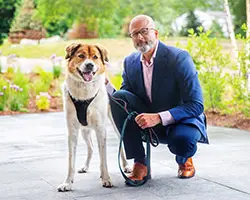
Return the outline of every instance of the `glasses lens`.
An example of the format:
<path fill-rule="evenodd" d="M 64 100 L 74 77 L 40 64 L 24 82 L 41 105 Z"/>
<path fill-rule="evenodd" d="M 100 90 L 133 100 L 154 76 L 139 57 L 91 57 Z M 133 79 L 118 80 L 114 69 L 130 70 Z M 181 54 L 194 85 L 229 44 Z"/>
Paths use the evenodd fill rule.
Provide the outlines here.
<path fill-rule="evenodd" d="M 129 36 L 132 38 L 137 38 L 139 33 L 140 34 L 143 36 L 144 36 L 148 35 L 149 29 L 150 28 L 143 28 L 137 32 L 131 33 L 129 33 Z"/>
<path fill-rule="evenodd" d="M 141 29 L 140 33 L 145 36 L 146 35 L 148 34 L 148 28 L 144 28 L 142 29 Z"/>

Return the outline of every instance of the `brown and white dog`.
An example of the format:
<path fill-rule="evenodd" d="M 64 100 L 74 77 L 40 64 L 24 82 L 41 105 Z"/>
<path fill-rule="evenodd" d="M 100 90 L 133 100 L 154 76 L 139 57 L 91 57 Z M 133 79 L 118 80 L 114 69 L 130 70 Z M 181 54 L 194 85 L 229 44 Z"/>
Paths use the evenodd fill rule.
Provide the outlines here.
<path fill-rule="evenodd" d="M 100 170 L 103 187 L 112 187 L 112 183 L 109 175 L 107 166 L 106 143 L 106 128 L 108 117 L 111 116 L 109 109 L 108 97 L 105 85 L 105 61 L 108 61 L 107 50 L 99 45 L 73 44 L 66 48 L 67 53 L 66 58 L 68 61 L 66 79 L 63 85 L 64 108 L 65 112 L 68 131 L 68 173 L 64 182 L 57 187 L 58 191 L 67 191 L 71 190 L 75 172 L 75 162 L 77 141 L 79 132 L 80 130 L 87 145 L 88 153 L 84 166 L 77 172 L 82 173 L 87 172 L 89 168 L 89 164 L 92 156 L 93 150 L 91 135 L 92 130 L 94 130 L 96 134 L 98 144 L 100 160 Z M 122 158 L 124 171 L 130 172 L 129 166 L 122 151 Z M 114 127 L 114 124 L 112 118 L 111 120 Z"/>

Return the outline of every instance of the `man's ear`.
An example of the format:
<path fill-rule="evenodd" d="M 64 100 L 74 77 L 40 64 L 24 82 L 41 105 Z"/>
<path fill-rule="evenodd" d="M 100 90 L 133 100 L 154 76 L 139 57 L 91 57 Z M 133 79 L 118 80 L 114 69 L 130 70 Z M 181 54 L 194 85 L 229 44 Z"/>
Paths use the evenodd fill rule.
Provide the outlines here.
<path fill-rule="evenodd" d="M 72 57 L 77 50 L 77 49 L 82 45 L 78 43 L 74 43 L 66 47 L 66 53 L 67 53 L 65 57 L 65 59 L 68 59 Z"/>
<path fill-rule="evenodd" d="M 108 56 L 108 50 L 106 48 L 99 44 L 97 44 L 95 45 L 99 52 L 101 56 L 101 61 L 102 59 L 103 64 L 106 64 L 104 63 L 109 61 Z"/>

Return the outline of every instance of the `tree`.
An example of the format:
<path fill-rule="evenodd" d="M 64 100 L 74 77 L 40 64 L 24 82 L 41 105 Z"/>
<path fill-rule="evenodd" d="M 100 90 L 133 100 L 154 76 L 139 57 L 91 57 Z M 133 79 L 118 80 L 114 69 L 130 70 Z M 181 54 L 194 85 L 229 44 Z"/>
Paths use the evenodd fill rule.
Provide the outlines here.
<path fill-rule="evenodd" d="M 228 1 L 230 5 L 230 10 L 232 14 L 234 17 L 233 22 L 234 20 L 234 29 L 236 34 L 241 33 L 243 35 L 245 35 L 245 33 L 241 28 L 241 27 L 245 22 L 246 24 L 246 1 L 244 0 L 228 0 Z"/>
<path fill-rule="evenodd" d="M 183 36 L 188 36 L 189 34 L 188 30 L 191 29 L 195 30 L 194 31 L 194 33 L 198 33 L 199 31 L 198 32 L 198 27 L 203 27 L 202 24 L 196 16 L 194 12 L 193 11 L 189 11 L 187 17 L 187 24 L 186 26 L 182 28 L 180 35 Z"/>
<path fill-rule="evenodd" d="M 238 49 L 236 41 L 235 36 L 233 25 L 232 18 L 228 2 L 228 0 L 224 0 L 224 8 L 227 16 L 227 20 L 228 30 L 231 41 L 232 47 L 233 47 L 232 51 L 233 55 L 235 61 L 237 62 L 238 58 Z M 240 67 L 238 63 L 238 69 L 240 73 Z"/>
<path fill-rule="evenodd" d="M 40 21 L 36 19 L 34 19 L 35 11 L 34 3 L 33 0 L 23 0 L 22 3 L 18 9 L 15 17 L 11 25 L 10 32 L 14 32 L 21 31 L 26 29 L 29 30 L 42 30 L 42 26 Z"/>
<path fill-rule="evenodd" d="M 21 1 L 19 0 L 0 0 L 0 35 L 0 44 L 2 44 L 4 38 L 8 36 L 9 29 L 11 25 L 11 23 L 14 17 L 15 9 L 16 11 L 16 5 Z"/>
<path fill-rule="evenodd" d="M 116 27 L 111 27 L 116 25 L 113 23 L 115 16 L 116 10 L 119 6 L 119 1 L 115 0 L 101 0 L 103 1 L 95 0 L 56 0 L 58 1 L 50 0 L 37 0 L 37 7 L 38 11 L 37 15 L 42 21 L 46 28 L 52 24 L 58 24 L 58 20 L 61 21 L 60 23 L 65 25 L 65 28 L 71 27 L 73 23 L 85 23 L 90 31 L 102 28 L 99 26 L 106 26 L 106 33 L 112 31 L 112 28 L 116 29 Z M 60 27 L 57 28 L 60 29 Z"/>
<path fill-rule="evenodd" d="M 168 0 L 168 6 L 169 6 L 173 9 L 180 15 L 190 11 L 194 11 L 195 9 L 208 10 L 208 9 L 215 10 L 221 10 L 223 7 L 221 3 L 221 0 L 208 0 L 210 1 L 204 0 L 198 0 L 200 1 L 194 0 L 184 0 L 180 1 L 172 0 Z"/>

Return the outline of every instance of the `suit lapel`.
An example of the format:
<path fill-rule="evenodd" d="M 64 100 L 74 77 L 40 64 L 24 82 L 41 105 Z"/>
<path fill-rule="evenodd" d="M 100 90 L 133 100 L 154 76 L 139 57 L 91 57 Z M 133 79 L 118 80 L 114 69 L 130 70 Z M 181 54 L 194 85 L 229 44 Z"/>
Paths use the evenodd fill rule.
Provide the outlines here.
<path fill-rule="evenodd" d="M 152 94 L 152 104 L 157 97 L 158 94 L 159 96 L 160 91 L 158 91 L 159 86 L 162 84 L 162 81 L 165 75 L 166 67 L 168 65 L 167 52 L 167 51 L 162 43 L 159 40 L 158 50 L 157 48 L 156 56 L 154 61 L 154 65 L 152 79 L 151 96 Z"/>

